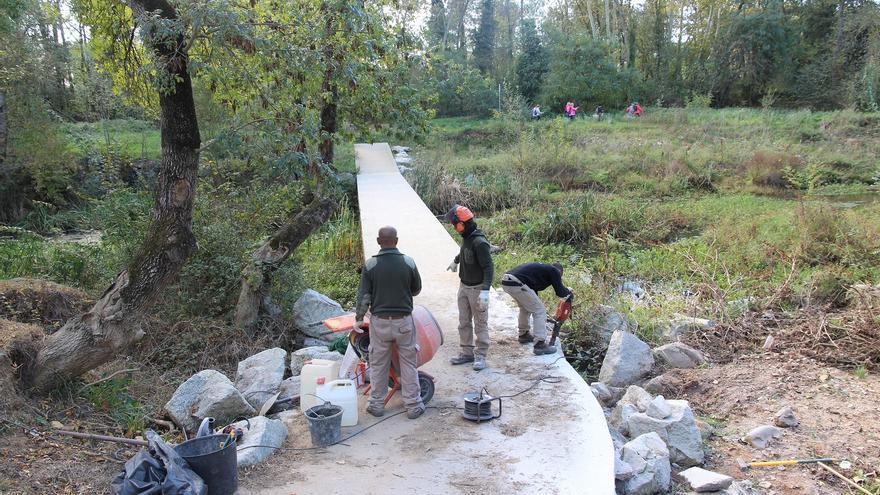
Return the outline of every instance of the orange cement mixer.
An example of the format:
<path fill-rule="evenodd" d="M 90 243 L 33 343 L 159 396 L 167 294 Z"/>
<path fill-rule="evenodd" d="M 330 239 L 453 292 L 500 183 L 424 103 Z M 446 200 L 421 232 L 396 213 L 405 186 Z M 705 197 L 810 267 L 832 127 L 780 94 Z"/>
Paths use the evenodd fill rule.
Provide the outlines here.
<path fill-rule="evenodd" d="M 416 330 L 418 350 L 416 367 L 420 367 L 430 361 L 443 343 L 443 333 L 437 321 L 428 309 L 420 305 L 416 305 L 413 309 L 412 315 Z M 364 318 L 364 333 L 359 333 L 352 331 L 355 320 L 355 313 L 349 313 L 325 320 L 322 322 L 331 332 L 338 333 L 349 332 L 349 342 L 362 362 L 369 363 L 369 317 Z M 399 359 L 395 345 L 392 349 L 392 362 L 389 372 L 390 390 L 385 400 L 386 404 L 401 387 L 399 380 Z M 433 396 L 435 387 L 433 376 L 423 371 L 418 371 L 418 376 L 421 393 L 422 402 L 427 403 Z M 369 393 L 369 387 L 364 393 Z"/>

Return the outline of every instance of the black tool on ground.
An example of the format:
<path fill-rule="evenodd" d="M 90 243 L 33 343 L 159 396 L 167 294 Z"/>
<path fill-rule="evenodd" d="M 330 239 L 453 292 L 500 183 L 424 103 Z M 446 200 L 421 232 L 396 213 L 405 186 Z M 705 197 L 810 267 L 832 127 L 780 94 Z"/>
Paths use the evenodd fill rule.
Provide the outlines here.
<path fill-rule="evenodd" d="M 572 310 L 573 293 L 570 293 L 565 299 L 561 300 L 558 306 L 554 317 L 548 318 L 548 322 L 553 325 L 551 337 L 548 346 L 554 346 L 557 339 L 561 328 L 564 322 L 570 317 Z"/>
<path fill-rule="evenodd" d="M 502 413 L 501 397 L 492 397 L 485 389 L 478 392 L 471 392 L 464 395 L 464 407 L 463 416 L 464 418 L 477 423 L 494 419 L 500 418 Z M 492 411 L 492 404 L 495 400 L 498 404 L 498 413 L 496 416 Z"/>

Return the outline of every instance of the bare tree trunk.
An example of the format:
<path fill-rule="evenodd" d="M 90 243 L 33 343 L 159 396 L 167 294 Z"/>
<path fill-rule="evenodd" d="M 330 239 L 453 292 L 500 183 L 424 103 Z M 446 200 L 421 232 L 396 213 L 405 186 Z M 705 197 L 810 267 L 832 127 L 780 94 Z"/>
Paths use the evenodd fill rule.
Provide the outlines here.
<path fill-rule="evenodd" d="M 449 8 L 449 2 L 444 2 L 444 30 L 442 40 L 442 49 L 445 53 L 448 49 L 448 42 L 449 24 L 451 15 L 451 11 Z"/>
<path fill-rule="evenodd" d="M 37 392 L 45 392 L 65 380 L 70 379 L 113 359 L 144 335 L 139 323 L 140 317 L 162 290 L 179 271 L 197 246 L 192 229 L 192 211 L 197 182 L 200 137 L 185 49 L 185 40 L 182 36 L 168 40 L 156 35 L 150 47 L 174 81 L 173 92 L 159 92 L 162 156 L 151 226 L 140 249 L 125 271 L 121 272 L 89 311 L 70 320 L 59 330 L 43 340 L 32 363 L 19 363 L 25 366 L 19 377 L 23 386 Z M 167 0 L 131 0 L 130 6 L 138 17 L 155 12 L 163 19 L 176 20 L 177 13 Z"/>
<path fill-rule="evenodd" d="M 64 25 L 64 18 L 61 4 L 61 0 L 56 0 L 56 5 L 59 15 L 56 21 L 58 31 L 60 36 L 64 65 L 64 69 L 69 87 L 69 92 L 72 99 L 75 95 L 75 91 L 69 54 L 69 50 L 67 46 Z"/>
<path fill-rule="evenodd" d="M 3 165 L 4 165 L 7 152 L 7 139 L 8 133 L 6 117 L 6 111 L 5 94 L 0 89 L 0 170 L 3 170 Z"/>
<path fill-rule="evenodd" d="M 319 150 L 322 162 L 328 164 L 332 163 L 334 159 L 334 143 L 333 138 L 337 131 L 338 87 L 335 76 L 337 66 L 343 63 L 343 55 L 334 44 L 335 25 L 339 12 L 330 12 L 326 3 L 321 6 L 326 19 L 325 29 L 326 45 L 323 49 L 323 53 L 326 66 L 324 79 L 322 83 L 322 91 L 323 99 L 320 118 L 322 139 L 319 145 Z"/>
<path fill-rule="evenodd" d="M 458 32 L 458 47 L 459 51 L 465 51 L 466 45 L 467 36 L 465 32 L 465 20 L 470 0 L 465 0 L 462 5 L 461 14 L 459 19 Z"/>
<path fill-rule="evenodd" d="M 252 254 L 252 262 L 242 271 L 240 295 L 236 306 L 235 323 L 239 328 L 252 329 L 259 320 L 261 314 L 268 310 L 270 305 L 268 297 L 272 274 L 308 236 L 326 222 L 338 206 L 334 201 L 328 198 L 314 200 L 299 211 L 291 214 L 284 226 L 280 229 L 265 243 Z"/>
<path fill-rule="evenodd" d="M 609 41 L 612 39 L 611 36 L 610 10 L 609 0 L 604 0 L 605 14 L 605 20 L 606 40 Z"/>
<path fill-rule="evenodd" d="M 508 63 L 511 64 L 513 63 L 514 32 L 514 28 L 513 19 L 511 15 L 512 8 L 509 0 L 506 0 L 505 4 L 506 8 L 506 16 L 508 31 L 508 42 L 507 51 Z"/>
<path fill-rule="evenodd" d="M 586 8 L 590 25 L 592 38 L 595 40 L 598 36 L 598 29 L 596 20 L 593 12 L 592 1 L 590 0 L 586 0 Z"/>

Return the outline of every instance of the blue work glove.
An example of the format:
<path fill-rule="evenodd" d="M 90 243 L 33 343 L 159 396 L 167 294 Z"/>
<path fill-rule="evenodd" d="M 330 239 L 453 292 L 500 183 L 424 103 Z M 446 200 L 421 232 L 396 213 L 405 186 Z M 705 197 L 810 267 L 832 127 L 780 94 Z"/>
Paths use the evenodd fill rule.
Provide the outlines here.
<path fill-rule="evenodd" d="M 364 323 L 363 320 L 356 320 L 356 321 L 352 329 L 354 332 L 359 333 L 359 334 L 364 332 L 363 327 Z"/>
<path fill-rule="evenodd" d="M 479 295 L 478 300 L 478 308 L 482 311 L 487 311 L 489 304 L 489 290 L 482 290 Z"/>

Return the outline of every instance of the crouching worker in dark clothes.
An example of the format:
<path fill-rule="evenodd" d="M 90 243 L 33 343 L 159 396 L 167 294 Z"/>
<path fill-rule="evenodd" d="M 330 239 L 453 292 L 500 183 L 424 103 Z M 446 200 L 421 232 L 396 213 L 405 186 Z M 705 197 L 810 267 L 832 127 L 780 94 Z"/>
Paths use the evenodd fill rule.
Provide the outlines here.
<path fill-rule="evenodd" d="M 387 225 L 379 230 L 377 241 L 381 248 L 379 252 L 367 261 L 362 272 L 357 297 L 356 320 L 354 331 L 360 332 L 367 309 L 371 309 L 369 357 L 371 384 L 372 388 L 367 412 L 377 417 L 384 415 L 384 401 L 388 391 L 388 380 L 392 354 L 392 346 L 396 345 L 399 358 L 402 394 L 409 419 L 416 419 L 426 410 L 420 396 L 417 366 L 417 336 L 414 321 L 411 314 L 413 310 L 413 296 L 418 295 L 422 287 L 420 276 L 414 260 L 397 249 L 398 238 L 396 229 Z"/>
<path fill-rule="evenodd" d="M 537 293 L 552 285 L 557 296 L 564 299 L 574 297 L 571 289 L 563 285 L 562 280 L 563 266 L 559 264 L 528 263 L 516 267 L 506 273 L 502 276 L 501 283 L 503 290 L 515 300 L 519 307 L 519 315 L 518 322 L 519 334 L 518 341 L 523 344 L 534 342 L 533 352 L 537 355 L 552 354 L 556 352 L 556 347 L 547 345 L 547 313 L 543 302 Z M 530 333 L 530 318 L 532 322 Z"/>

